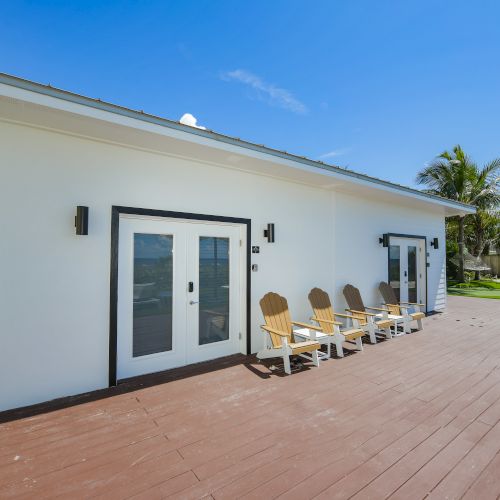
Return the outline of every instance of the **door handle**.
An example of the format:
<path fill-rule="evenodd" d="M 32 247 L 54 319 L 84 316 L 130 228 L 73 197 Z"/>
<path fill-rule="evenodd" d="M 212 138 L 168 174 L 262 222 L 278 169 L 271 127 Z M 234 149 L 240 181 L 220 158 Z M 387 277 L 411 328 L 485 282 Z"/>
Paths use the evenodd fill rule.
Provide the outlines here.
<path fill-rule="evenodd" d="M 198 301 L 194 301 L 192 300 L 188 303 L 191 305 L 197 304 L 200 302 Z"/>

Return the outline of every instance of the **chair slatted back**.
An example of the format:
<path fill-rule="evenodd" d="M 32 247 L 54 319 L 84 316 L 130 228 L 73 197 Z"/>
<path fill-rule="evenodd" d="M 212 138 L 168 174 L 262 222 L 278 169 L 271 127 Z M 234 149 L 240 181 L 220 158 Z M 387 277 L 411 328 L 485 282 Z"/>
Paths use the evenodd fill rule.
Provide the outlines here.
<path fill-rule="evenodd" d="M 351 284 L 347 284 L 343 289 L 343 293 L 349 308 L 361 312 L 357 313 L 350 313 L 355 319 L 359 320 L 361 325 L 365 325 L 367 322 L 367 316 L 361 313 L 365 311 L 365 309 L 359 290 Z"/>
<path fill-rule="evenodd" d="M 401 315 L 401 312 L 396 295 L 393 288 L 386 282 L 381 281 L 379 285 L 379 290 L 383 298 L 387 308 L 389 309 L 389 313 L 395 315 Z"/>
<path fill-rule="evenodd" d="M 260 305 L 264 318 L 265 322 L 268 327 L 273 328 L 289 335 L 288 342 L 294 342 L 294 338 L 290 313 L 289 312 L 287 300 L 278 294 L 273 292 L 268 292 L 260 301 Z M 281 347 L 282 343 L 282 338 L 278 335 L 270 333 L 271 340 L 274 347 Z"/>
<path fill-rule="evenodd" d="M 325 319 L 331 321 L 335 320 L 333 308 L 329 297 L 328 293 L 318 288 L 313 288 L 308 295 L 309 300 L 315 316 L 318 320 L 318 322 L 324 333 L 334 333 L 334 325 L 326 322 L 322 322 L 321 319 Z"/>

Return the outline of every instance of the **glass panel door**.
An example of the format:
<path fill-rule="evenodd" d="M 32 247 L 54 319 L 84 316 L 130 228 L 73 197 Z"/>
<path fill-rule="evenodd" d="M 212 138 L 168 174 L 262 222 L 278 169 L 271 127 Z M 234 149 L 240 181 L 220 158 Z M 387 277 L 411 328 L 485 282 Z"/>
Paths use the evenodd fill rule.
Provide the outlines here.
<path fill-rule="evenodd" d="M 184 365 L 186 361 L 185 337 L 186 323 L 185 311 L 186 307 L 185 285 L 186 275 L 186 231 L 183 225 L 170 222 L 160 219 L 147 219 L 136 217 L 121 217 L 119 230 L 118 269 L 118 302 L 117 375 L 119 379 L 165 370 Z"/>
<path fill-rule="evenodd" d="M 244 351 L 242 326 L 245 312 L 241 306 L 246 276 L 241 253 L 245 246 L 240 244 L 244 237 L 241 227 L 237 225 L 128 216 L 120 216 L 118 259 L 117 373 L 118 379 L 165 370 Z"/>
<path fill-rule="evenodd" d="M 401 254 L 401 250 L 400 245 L 389 245 L 389 283 L 392 287 L 396 295 L 398 301 L 402 300 L 401 299 Z"/>
<path fill-rule="evenodd" d="M 398 237 L 391 237 L 389 249 L 389 282 L 395 292 L 398 301 L 405 302 L 422 302 L 422 298 L 419 294 L 425 289 L 425 281 L 422 286 L 423 275 L 425 277 L 425 252 L 422 251 L 423 242 L 417 239 Z"/>
<path fill-rule="evenodd" d="M 134 233 L 134 272 L 133 295 L 133 357 L 134 357 L 172 350 L 172 307 L 173 285 L 173 235 Z"/>
<path fill-rule="evenodd" d="M 229 251 L 229 238 L 207 237 L 201 236 L 199 242 L 199 345 L 229 340 L 229 314 L 230 280 Z"/>
<path fill-rule="evenodd" d="M 408 301 L 414 303 L 418 302 L 417 297 L 417 247 L 413 245 L 407 245 L 407 269 Z"/>
<path fill-rule="evenodd" d="M 240 263 L 240 246 L 241 230 L 239 226 L 208 224 L 192 224 L 189 230 L 188 243 L 188 276 L 187 321 L 188 325 L 187 344 L 187 352 L 188 362 L 197 362 L 241 352 L 241 289 L 242 277 Z"/>

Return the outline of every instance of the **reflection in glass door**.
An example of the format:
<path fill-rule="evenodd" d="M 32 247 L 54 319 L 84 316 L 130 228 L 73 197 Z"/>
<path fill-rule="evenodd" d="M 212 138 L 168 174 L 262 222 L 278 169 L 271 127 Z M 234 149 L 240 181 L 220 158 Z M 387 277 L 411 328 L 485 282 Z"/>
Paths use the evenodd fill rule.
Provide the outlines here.
<path fill-rule="evenodd" d="M 134 272 L 133 295 L 133 357 L 137 357 L 172 350 L 172 299 L 173 277 L 173 235 L 134 233 Z"/>
<path fill-rule="evenodd" d="M 401 276 L 400 278 L 401 272 L 400 245 L 389 245 L 389 283 L 395 291 L 396 296 L 399 302 L 401 300 L 400 296 Z"/>
<path fill-rule="evenodd" d="M 230 280 L 229 251 L 229 238 L 207 237 L 199 237 L 199 329 L 198 336 L 199 346 L 229 339 L 229 312 Z"/>
<path fill-rule="evenodd" d="M 408 301 L 414 303 L 418 302 L 417 297 L 417 283 L 418 279 L 417 274 L 417 246 L 413 245 L 407 245 L 407 271 Z"/>

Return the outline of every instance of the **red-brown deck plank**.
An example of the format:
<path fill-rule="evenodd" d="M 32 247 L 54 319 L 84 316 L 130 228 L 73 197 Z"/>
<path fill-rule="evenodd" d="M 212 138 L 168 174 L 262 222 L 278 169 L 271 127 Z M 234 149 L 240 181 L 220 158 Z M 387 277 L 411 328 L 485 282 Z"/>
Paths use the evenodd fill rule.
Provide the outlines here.
<path fill-rule="evenodd" d="M 56 403 L 15 413 L 0 414 L 5 423 L 0 424 L 0 498 L 214 498 L 372 498 L 499 498 L 500 488 L 500 306 L 493 300 L 451 297 L 447 313 L 426 318 L 422 332 L 366 346 L 365 351 L 322 363 L 319 369 L 309 368 L 285 377 L 241 356 L 147 377 L 95 396 L 76 398 L 81 404 Z"/>

